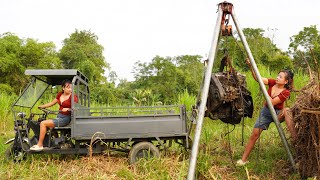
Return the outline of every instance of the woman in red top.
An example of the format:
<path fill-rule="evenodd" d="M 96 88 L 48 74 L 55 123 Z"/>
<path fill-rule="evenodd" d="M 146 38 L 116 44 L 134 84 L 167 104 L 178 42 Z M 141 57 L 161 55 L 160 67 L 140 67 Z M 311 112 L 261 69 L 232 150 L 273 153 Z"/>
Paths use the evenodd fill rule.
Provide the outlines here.
<path fill-rule="evenodd" d="M 290 95 L 290 91 L 292 90 L 293 86 L 293 76 L 294 76 L 292 72 L 287 70 L 283 70 L 279 72 L 279 73 L 276 79 L 262 78 L 264 84 L 269 86 L 268 90 L 268 94 L 271 102 L 278 116 L 279 121 L 281 122 L 285 120 L 292 137 L 294 140 L 296 137 L 296 133 L 294 127 L 294 123 L 292 119 L 291 113 L 288 108 L 284 108 L 284 102 L 288 99 Z M 267 130 L 271 122 L 273 122 L 272 116 L 270 111 L 266 103 L 265 104 L 260 113 L 260 115 L 255 124 L 250 138 L 241 159 L 237 161 L 237 166 L 241 166 L 248 163 L 247 159 L 250 153 L 254 146 L 256 141 L 260 136 L 263 130 Z M 248 64 L 252 72 L 254 79 L 258 81 L 249 61 L 247 59 L 247 64 Z"/>
<path fill-rule="evenodd" d="M 71 119 L 71 100 L 72 88 L 72 84 L 70 80 L 64 80 L 62 83 L 62 92 L 59 92 L 56 97 L 52 102 L 42 105 L 38 107 L 39 109 L 51 107 L 57 103 L 60 105 L 59 112 L 57 116 L 57 117 L 58 118 L 45 120 L 40 123 L 40 135 L 38 143 L 30 148 L 30 150 L 33 150 L 38 151 L 43 149 L 43 142 L 47 129 L 48 128 L 61 127 L 65 126 L 69 124 Z M 76 96 L 74 96 L 74 102 L 78 102 L 78 100 Z"/>

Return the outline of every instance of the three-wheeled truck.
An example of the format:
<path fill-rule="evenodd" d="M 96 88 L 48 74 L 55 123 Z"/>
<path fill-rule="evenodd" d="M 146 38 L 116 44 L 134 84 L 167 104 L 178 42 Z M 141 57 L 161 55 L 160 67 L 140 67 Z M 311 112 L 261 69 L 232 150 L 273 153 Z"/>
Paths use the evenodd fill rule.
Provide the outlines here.
<path fill-rule="evenodd" d="M 5 143 L 10 145 L 6 151 L 6 156 L 16 161 L 20 161 L 28 154 L 38 153 L 49 154 L 80 154 L 101 153 L 105 150 L 115 150 L 129 153 L 129 161 L 131 164 L 144 157 L 159 157 L 159 149 L 165 149 L 171 146 L 173 141 L 187 148 L 189 147 L 189 136 L 187 122 L 186 109 L 184 105 L 132 107 L 104 107 L 94 108 L 90 106 L 90 92 L 87 77 L 77 70 L 71 69 L 58 69 L 56 70 L 26 70 L 24 74 L 32 76 L 31 80 L 23 92 L 13 104 L 12 109 L 14 116 L 14 123 L 15 137 Z M 43 113 L 35 107 L 38 101 L 44 96 L 54 98 L 57 91 L 58 87 L 64 79 L 68 79 L 72 81 L 71 120 L 70 124 L 64 127 L 56 127 L 48 130 L 44 140 L 44 144 L 45 148 L 41 151 L 30 151 L 29 148 L 38 142 L 40 129 L 39 125 L 42 120 L 54 118 L 57 111 L 42 109 Z M 75 94 L 78 98 L 78 103 L 73 102 Z M 51 101 L 51 99 L 45 101 Z"/>

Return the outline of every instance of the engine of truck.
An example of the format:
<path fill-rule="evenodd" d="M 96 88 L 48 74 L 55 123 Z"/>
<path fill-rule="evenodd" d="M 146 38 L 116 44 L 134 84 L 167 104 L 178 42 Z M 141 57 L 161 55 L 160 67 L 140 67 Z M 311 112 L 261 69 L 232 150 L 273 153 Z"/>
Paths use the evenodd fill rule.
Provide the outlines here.
<path fill-rule="evenodd" d="M 212 74 L 210 84 L 207 102 L 207 109 L 205 113 L 205 117 L 209 117 L 210 119 L 215 120 L 219 119 L 226 123 L 232 124 L 236 124 L 240 123 L 243 117 L 252 117 L 253 111 L 253 103 L 250 91 L 246 87 L 246 76 L 241 74 L 237 72 L 233 69 L 229 70 L 231 71 L 220 72 Z"/>

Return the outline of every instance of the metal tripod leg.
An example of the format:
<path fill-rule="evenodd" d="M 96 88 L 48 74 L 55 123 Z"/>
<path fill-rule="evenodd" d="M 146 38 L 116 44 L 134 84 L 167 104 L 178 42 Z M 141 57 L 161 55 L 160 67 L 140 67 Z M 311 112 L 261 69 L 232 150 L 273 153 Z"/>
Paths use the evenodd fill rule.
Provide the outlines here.
<path fill-rule="evenodd" d="M 212 71 L 215 55 L 216 57 L 217 50 L 217 46 L 221 27 L 222 15 L 222 10 L 223 9 L 219 8 L 218 13 L 217 23 L 216 24 L 214 33 L 211 47 L 208 59 L 208 65 L 206 69 L 202 91 L 201 95 L 201 99 L 199 109 L 199 113 L 197 117 L 197 121 L 194 139 L 192 149 L 190 160 L 188 175 L 187 180 L 195 179 L 195 173 L 196 163 L 199 145 L 200 138 L 202 127 L 204 116 L 207 99 L 208 95 L 210 82 Z"/>

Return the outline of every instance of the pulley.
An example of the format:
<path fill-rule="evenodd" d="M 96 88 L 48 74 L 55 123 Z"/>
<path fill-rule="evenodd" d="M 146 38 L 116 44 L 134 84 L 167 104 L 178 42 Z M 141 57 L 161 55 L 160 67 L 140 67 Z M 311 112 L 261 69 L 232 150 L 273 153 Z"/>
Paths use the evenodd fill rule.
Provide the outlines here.
<path fill-rule="evenodd" d="M 232 36 L 232 26 L 230 25 L 226 25 L 222 24 L 221 28 L 221 32 L 222 36 Z"/>

